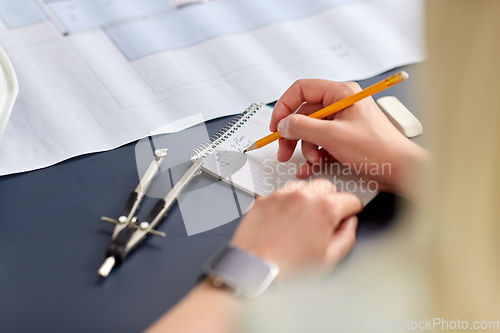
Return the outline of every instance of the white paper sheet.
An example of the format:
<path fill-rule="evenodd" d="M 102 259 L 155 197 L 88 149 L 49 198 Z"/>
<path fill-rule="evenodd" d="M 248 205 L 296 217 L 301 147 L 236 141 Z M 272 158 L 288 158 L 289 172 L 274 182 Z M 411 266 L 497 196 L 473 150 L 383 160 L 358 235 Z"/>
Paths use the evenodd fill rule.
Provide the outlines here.
<path fill-rule="evenodd" d="M 235 0 L 202 2 L 176 8 L 173 2 L 149 0 L 108 1 L 3 0 L 0 6 L 0 44 L 8 55 L 18 75 L 20 86 L 20 94 L 0 146 L 0 175 L 42 168 L 81 154 L 111 149 L 148 135 L 180 130 L 196 123 L 200 112 L 206 120 L 243 111 L 251 102 L 269 102 L 275 100 L 298 78 L 315 77 L 336 80 L 352 80 L 370 77 L 395 67 L 424 60 L 422 4 L 420 0 Z M 177 120 L 177 126 L 168 126 Z"/>
<path fill-rule="evenodd" d="M 276 141 L 266 146 L 246 154 L 242 153 L 257 140 L 269 134 L 268 125 L 271 119 L 272 109 L 266 106 L 261 106 L 227 131 L 222 138 L 211 144 L 209 150 L 204 150 L 202 154 L 207 154 L 204 158 L 203 169 L 215 176 L 224 180 L 245 191 L 258 195 L 268 195 L 280 188 L 291 191 L 297 185 L 291 182 L 297 181 L 296 174 L 300 166 L 306 161 L 298 145 L 293 155 L 287 163 L 281 163 L 276 159 L 278 148 L 278 142 Z M 375 188 L 370 188 L 369 184 L 351 168 L 344 168 L 341 164 L 337 163 L 330 166 L 321 172 L 317 171 L 311 179 L 324 178 L 330 181 L 339 191 L 352 193 L 358 197 L 365 206 L 380 192 Z M 319 190 L 327 192 L 331 190 L 331 185 Z"/>

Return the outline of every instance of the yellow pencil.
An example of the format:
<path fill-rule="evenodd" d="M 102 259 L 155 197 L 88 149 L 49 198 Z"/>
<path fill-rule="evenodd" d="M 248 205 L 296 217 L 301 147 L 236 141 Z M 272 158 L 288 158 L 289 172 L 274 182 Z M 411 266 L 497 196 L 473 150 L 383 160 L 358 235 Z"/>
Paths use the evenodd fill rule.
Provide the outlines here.
<path fill-rule="evenodd" d="M 357 93 L 339 101 L 312 114 L 309 117 L 321 119 L 333 114 L 346 108 L 367 97 L 375 94 L 400 83 L 409 78 L 408 72 L 402 71 L 363 90 Z M 258 140 L 245 150 L 245 152 L 261 148 L 283 137 L 277 132 L 275 132 L 263 138 Z"/>

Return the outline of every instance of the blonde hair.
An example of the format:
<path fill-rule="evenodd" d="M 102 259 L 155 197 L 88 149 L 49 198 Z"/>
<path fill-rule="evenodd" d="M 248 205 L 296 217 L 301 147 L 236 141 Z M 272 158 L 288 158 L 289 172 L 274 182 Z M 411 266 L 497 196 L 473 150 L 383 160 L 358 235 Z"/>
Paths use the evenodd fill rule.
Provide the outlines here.
<path fill-rule="evenodd" d="M 427 2 L 429 60 L 425 63 L 423 80 L 425 109 L 430 130 L 434 165 L 427 194 L 430 219 L 423 223 L 429 223 L 430 239 L 427 256 L 436 309 L 440 315 L 467 320 L 498 320 L 500 296 L 500 42 L 500 1 L 490 0 L 432 0 Z"/>

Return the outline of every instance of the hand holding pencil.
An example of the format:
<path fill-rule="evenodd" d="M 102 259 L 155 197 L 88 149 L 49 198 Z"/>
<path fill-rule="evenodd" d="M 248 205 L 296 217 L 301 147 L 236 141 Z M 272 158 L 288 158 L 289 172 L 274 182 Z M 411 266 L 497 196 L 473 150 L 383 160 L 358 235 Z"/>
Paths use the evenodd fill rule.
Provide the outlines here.
<path fill-rule="evenodd" d="M 286 91 L 275 106 L 269 130 L 275 132 L 280 126 L 279 133 L 282 137 L 279 141 L 278 161 L 285 162 L 290 159 L 295 149 L 297 142 L 301 139 L 302 153 L 307 161 L 297 172 L 297 177 L 303 179 L 307 178 L 313 173 L 313 165 L 320 166 L 337 161 L 355 166 L 374 163 L 380 166 L 384 163 L 389 163 L 391 168 L 388 172 L 375 174 L 366 173 L 361 169 L 361 175 L 368 181 L 373 180 L 379 184 L 379 189 L 383 191 L 398 191 L 399 175 L 404 167 L 402 161 L 420 154 L 418 147 L 405 137 L 394 127 L 369 95 L 349 106 L 326 117 L 327 120 L 311 118 L 307 116 L 351 96 L 356 96 L 361 90 L 358 84 L 351 82 L 337 82 L 315 79 L 307 79 L 298 81 Z M 292 113 L 300 107 L 296 114 Z"/>
<path fill-rule="evenodd" d="M 388 88 L 405 81 L 409 76 L 406 72 L 402 71 L 363 90 L 342 99 L 314 113 L 309 115 L 309 117 L 320 119 L 330 116 L 337 112 L 341 111 L 359 101 L 369 96 L 371 96 Z M 245 152 L 260 148 L 281 138 L 282 138 L 278 130 L 273 133 L 255 142 L 255 143 L 245 150 Z"/>

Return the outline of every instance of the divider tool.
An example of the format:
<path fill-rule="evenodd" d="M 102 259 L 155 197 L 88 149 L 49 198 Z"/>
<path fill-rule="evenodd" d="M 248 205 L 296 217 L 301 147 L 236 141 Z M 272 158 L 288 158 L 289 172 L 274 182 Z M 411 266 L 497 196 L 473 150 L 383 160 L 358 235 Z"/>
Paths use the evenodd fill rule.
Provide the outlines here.
<path fill-rule="evenodd" d="M 155 157 L 145 173 L 135 191 L 131 193 L 126 203 L 122 213 L 118 220 L 106 217 L 100 218 L 104 221 L 114 223 L 115 227 L 111 238 L 111 242 L 106 253 L 107 258 L 98 270 L 98 274 L 106 278 L 114 267 L 120 265 L 128 254 L 133 249 L 150 234 L 159 236 L 166 237 L 165 233 L 153 229 L 165 218 L 168 211 L 172 206 L 177 197 L 191 180 L 197 175 L 201 173 L 201 168 L 203 164 L 203 159 L 197 159 L 184 175 L 169 192 L 164 199 L 160 199 L 153 208 L 146 219 L 139 223 L 136 213 L 143 198 L 167 153 L 167 149 L 159 149 L 155 151 Z"/>

